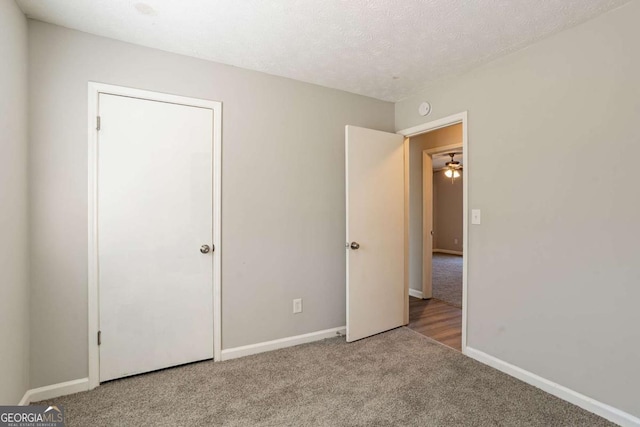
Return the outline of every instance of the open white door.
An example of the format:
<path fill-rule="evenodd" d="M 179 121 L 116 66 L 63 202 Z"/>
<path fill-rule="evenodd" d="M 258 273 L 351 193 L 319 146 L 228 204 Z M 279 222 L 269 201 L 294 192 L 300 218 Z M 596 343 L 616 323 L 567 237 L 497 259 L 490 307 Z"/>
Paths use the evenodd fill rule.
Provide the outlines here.
<path fill-rule="evenodd" d="M 346 228 L 347 250 L 347 342 L 355 341 L 403 325 L 405 300 L 404 279 L 404 179 L 403 136 L 395 134 L 346 125 Z"/>
<path fill-rule="evenodd" d="M 422 291 L 423 299 L 427 299 L 432 298 L 432 268 L 433 246 L 433 158 L 427 153 L 423 151 L 423 256 L 422 263 L 423 267 L 422 274 Z"/>

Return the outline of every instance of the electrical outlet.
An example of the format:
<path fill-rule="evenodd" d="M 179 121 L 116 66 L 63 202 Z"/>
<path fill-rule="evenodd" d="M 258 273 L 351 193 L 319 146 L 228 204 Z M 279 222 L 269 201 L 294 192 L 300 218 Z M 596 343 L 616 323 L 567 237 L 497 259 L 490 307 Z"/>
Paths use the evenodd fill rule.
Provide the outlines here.
<path fill-rule="evenodd" d="M 293 314 L 300 313 L 303 311 L 302 306 L 302 300 L 301 298 L 299 299 L 294 299 L 293 302 Z"/>

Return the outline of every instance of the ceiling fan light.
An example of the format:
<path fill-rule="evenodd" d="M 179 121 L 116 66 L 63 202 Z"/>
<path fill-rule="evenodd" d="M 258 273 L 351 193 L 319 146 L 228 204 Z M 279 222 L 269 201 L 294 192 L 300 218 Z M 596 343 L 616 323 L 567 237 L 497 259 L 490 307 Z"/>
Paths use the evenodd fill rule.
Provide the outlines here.
<path fill-rule="evenodd" d="M 445 169 L 445 175 L 447 178 L 451 178 L 452 177 L 454 173 L 451 169 L 447 169 L 446 171 Z"/>
<path fill-rule="evenodd" d="M 453 178 L 457 178 L 460 177 L 460 173 L 456 170 L 454 171 L 453 172 Z"/>

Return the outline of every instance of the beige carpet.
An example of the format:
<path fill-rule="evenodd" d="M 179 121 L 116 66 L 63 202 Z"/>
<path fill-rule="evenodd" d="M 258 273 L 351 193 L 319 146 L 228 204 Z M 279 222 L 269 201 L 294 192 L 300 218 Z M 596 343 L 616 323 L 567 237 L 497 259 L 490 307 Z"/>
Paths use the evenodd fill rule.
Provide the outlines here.
<path fill-rule="evenodd" d="M 345 344 L 344 338 L 336 338 L 272 352 L 219 363 L 203 362 L 106 383 L 94 390 L 52 400 L 46 403 L 64 406 L 68 426 L 603 426 L 611 424 L 596 416 L 462 355 L 406 328 L 400 328 L 356 343 Z"/>
<path fill-rule="evenodd" d="M 446 302 L 459 308 L 462 308 L 462 292 L 463 260 L 462 256 L 439 253 L 434 253 L 432 261 L 432 285 L 433 297 L 442 301 Z"/>

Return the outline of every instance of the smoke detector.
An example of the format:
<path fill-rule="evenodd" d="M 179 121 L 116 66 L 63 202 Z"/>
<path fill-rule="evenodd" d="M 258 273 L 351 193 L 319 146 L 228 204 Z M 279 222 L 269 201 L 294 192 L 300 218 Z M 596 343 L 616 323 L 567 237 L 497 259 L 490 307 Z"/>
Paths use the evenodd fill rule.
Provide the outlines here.
<path fill-rule="evenodd" d="M 428 102 L 425 102 L 421 103 L 418 109 L 418 113 L 422 116 L 428 116 L 431 112 L 432 108 L 430 103 Z"/>

